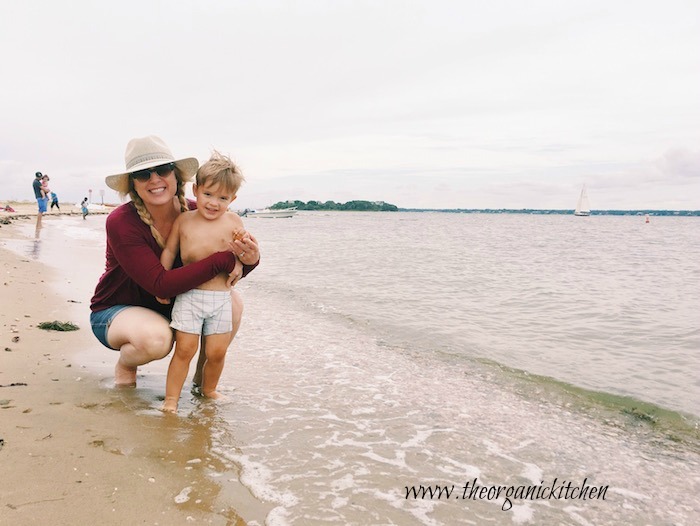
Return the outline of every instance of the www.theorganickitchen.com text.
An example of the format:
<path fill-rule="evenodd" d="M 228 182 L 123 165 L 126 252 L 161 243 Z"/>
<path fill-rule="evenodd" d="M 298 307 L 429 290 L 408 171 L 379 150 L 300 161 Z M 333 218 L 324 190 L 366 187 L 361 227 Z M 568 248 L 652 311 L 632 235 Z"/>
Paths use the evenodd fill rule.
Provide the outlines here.
<path fill-rule="evenodd" d="M 503 498 L 502 511 L 509 511 L 513 505 L 513 500 L 591 500 L 595 499 L 604 500 L 609 486 L 592 486 L 587 484 L 587 478 L 579 485 L 565 480 L 560 483 L 556 477 L 551 484 L 547 484 L 543 481 L 538 485 L 509 485 L 479 485 L 477 477 L 462 486 L 455 485 L 405 486 L 406 493 L 405 498 L 415 500 L 447 500 L 451 499 L 470 500 L 498 500 Z"/>

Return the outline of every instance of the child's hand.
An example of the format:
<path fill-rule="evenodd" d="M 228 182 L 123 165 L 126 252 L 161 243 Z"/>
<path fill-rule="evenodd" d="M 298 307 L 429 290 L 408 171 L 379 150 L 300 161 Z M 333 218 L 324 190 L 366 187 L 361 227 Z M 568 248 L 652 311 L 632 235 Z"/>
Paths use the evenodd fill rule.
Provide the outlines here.
<path fill-rule="evenodd" d="M 170 299 L 166 298 L 164 298 L 156 297 L 157 301 L 162 304 L 169 304 L 171 303 Z"/>
<path fill-rule="evenodd" d="M 238 258 L 236 261 L 233 271 L 230 273 L 226 283 L 228 287 L 233 287 L 241 279 L 243 271 L 243 265 Z"/>
<path fill-rule="evenodd" d="M 246 230 L 242 229 L 234 232 L 232 241 L 241 240 L 246 237 L 249 238 L 250 236 Z"/>

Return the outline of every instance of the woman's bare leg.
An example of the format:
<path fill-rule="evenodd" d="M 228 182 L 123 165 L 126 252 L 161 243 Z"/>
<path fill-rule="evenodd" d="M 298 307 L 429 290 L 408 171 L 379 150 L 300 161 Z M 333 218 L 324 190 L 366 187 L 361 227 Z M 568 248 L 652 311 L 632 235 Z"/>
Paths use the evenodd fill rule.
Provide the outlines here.
<path fill-rule="evenodd" d="M 240 327 L 242 319 L 243 309 L 243 303 L 240 295 L 237 291 L 233 290 L 231 291 L 232 307 L 232 329 L 226 348 L 229 346 Z M 202 386 L 202 376 L 204 364 L 207 358 L 205 351 L 206 343 L 205 338 L 202 338 L 201 346 L 195 373 L 193 377 L 193 384 L 196 386 Z"/>
<path fill-rule="evenodd" d="M 171 351 L 173 339 L 172 331 L 167 320 L 159 314 L 149 309 L 141 307 L 130 307 L 119 312 L 113 320 L 108 330 L 107 340 L 111 347 L 120 349 L 120 355 L 115 368 L 115 386 L 135 386 L 137 367 L 158 359 L 164 358 Z"/>

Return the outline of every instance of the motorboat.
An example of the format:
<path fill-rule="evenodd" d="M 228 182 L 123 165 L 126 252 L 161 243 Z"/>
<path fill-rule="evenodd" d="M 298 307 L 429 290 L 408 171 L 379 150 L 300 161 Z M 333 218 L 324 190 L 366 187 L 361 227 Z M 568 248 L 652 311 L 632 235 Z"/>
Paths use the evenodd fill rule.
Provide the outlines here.
<path fill-rule="evenodd" d="M 272 218 L 290 218 L 294 216 L 297 212 L 296 207 L 291 208 L 277 209 L 268 209 L 248 210 L 244 213 L 245 217 Z"/>

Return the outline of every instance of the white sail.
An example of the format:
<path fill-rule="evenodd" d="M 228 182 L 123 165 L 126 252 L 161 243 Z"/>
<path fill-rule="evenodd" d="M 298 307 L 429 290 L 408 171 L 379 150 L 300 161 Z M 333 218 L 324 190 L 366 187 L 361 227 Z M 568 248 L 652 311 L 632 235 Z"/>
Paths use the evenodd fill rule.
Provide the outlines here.
<path fill-rule="evenodd" d="M 586 185 L 584 184 L 582 188 L 581 192 L 574 214 L 577 216 L 586 216 L 590 215 L 590 207 L 587 194 Z"/>

